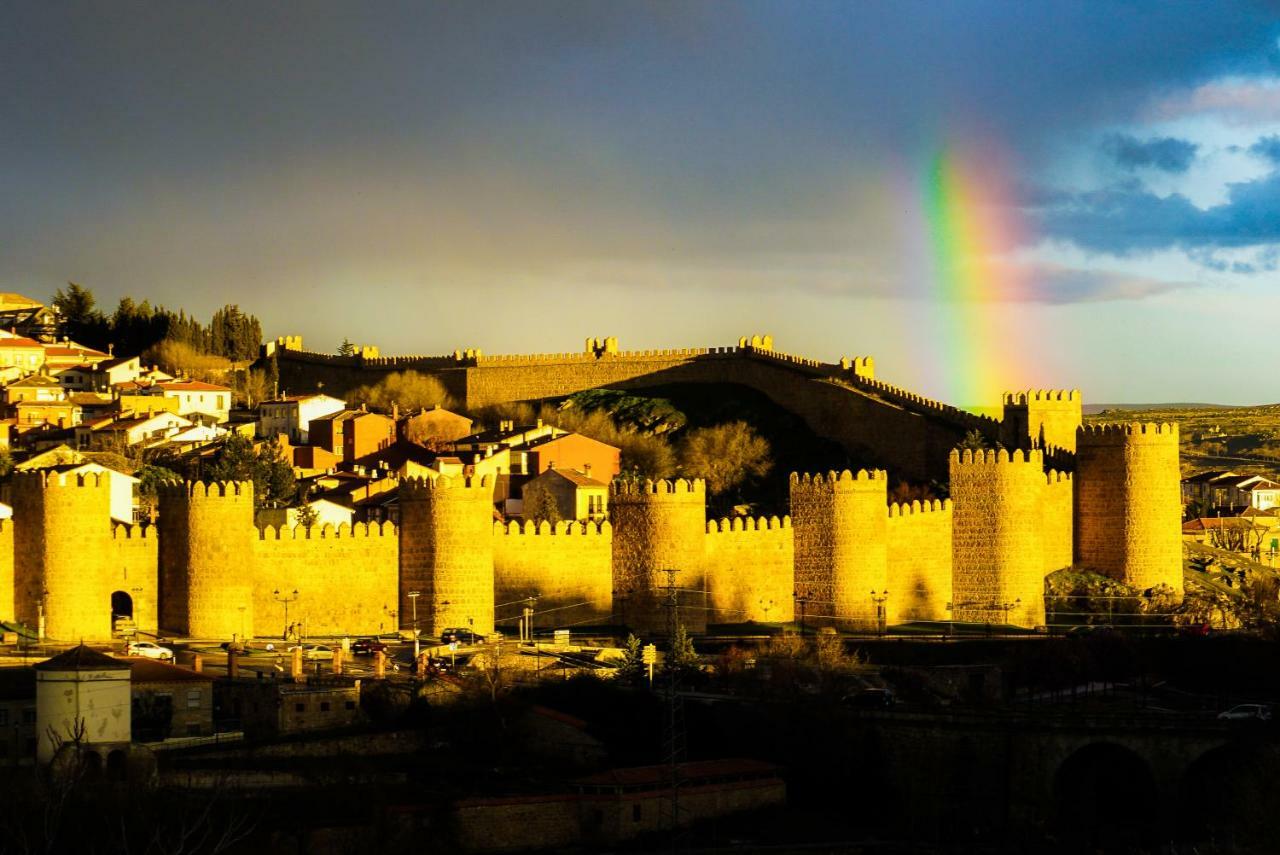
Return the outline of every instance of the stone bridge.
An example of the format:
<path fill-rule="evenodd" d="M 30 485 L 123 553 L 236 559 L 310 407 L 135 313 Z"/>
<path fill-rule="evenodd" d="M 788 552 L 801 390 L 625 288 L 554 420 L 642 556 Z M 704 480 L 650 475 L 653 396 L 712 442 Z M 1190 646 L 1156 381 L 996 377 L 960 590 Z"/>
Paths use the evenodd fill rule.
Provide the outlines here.
<path fill-rule="evenodd" d="M 941 841 L 999 833 L 1012 842 L 1056 838 L 1077 847 L 1152 846 L 1175 840 L 1223 839 L 1231 828 L 1255 821 L 1266 809 L 1257 792 L 1268 791 L 1280 766 L 1279 733 L 1269 722 L 1222 722 L 1209 715 L 1015 712 L 963 713 L 860 713 L 854 755 L 884 776 L 887 798 L 901 806 L 919 834 Z"/>

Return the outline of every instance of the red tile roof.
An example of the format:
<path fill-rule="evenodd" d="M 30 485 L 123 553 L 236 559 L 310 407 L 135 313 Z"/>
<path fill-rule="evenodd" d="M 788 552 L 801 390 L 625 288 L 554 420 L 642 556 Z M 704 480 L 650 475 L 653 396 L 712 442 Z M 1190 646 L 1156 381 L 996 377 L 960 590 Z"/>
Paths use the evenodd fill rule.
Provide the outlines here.
<path fill-rule="evenodd" d="M 205 674 L 145 657 L 127 657 L 123 660 L 129 664 L 132 683 L 212 682 L 214 678 Z"/>
<path fill-rule="evenodd" d="M 156 387 L 166 390 L 179 391 L 203 391 L 230 392 L 231 390 L 227 387 L 206 383 L 202 381 L 188 380 L 181 381 L 163 381 L 156 384 Z"/>

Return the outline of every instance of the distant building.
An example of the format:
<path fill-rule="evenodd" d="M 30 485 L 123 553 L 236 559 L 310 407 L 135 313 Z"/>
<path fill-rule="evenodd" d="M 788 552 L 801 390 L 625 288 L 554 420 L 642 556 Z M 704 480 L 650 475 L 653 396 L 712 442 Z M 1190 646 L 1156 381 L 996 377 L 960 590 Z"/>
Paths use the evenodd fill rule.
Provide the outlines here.
<path fill-rule="evenodd" d="M 314 419 L 310 422 L 310 438 L 311 444 L 341 456 L 345 462 L 351 462 L 390 447 L 395 441 L 395 422 L 391 417 L 362 410 L 344 410 Z"/>
<path fill-rule="evenodd" d="M 306 683 L 289 680 L 255 680 L 239 679 L 219 681 L 215 685 L 218 719 L 237 724 L 249 739 L 348 727 L 362 722 L 359 682 L 340 678 L 310 678 Z"/>
<path fill-rule="evenodd" d="M 1217 470 L 1202 472 L 1182 480 L 1182 494 L 1184 504 L 1194 502 L 1200 505 L 1202 510 L 1231 510 L 1251 507 L 1260 510 L 1280 506 L 1280 484 L 1263 476 L 1242 474 L 1231 471 Z"/>
<path fill-rule="evenodd" d="M 213 711 L 213 678 L 202 673 L 149 658 L 131 657 L 125 660 L 130 667 L 131 683 L 132 735 L 137 742 L 155 742 L 174 737 L 208 736 L 214 732 Z"/>
<path fill-rule="evenodd" d="M 226 387 L 194 380 L 173 380 L 156 383 L 144 390 L 145 394 L 177 399 L 179 403 L 178 413 L 184 416 L 201 415 L 210 416 L 218 423 L 227 422 L 231 405 L 231 390 Z"/>
<path fill-rule="evenodd" d="M 466 417 L 446 410 L 437 405 L 436 407 L 403 417 L 398 421 L 398 434 L 401 439 L 419 443 L 429 440 L 447 442 L 463 438 L 471 434 L 473 421 Z"/>
<path fill-rule="evenodd" d="M 35 763 L 38 737 L 36 705 L 36 672 L 28 667 L 0 667 L 0 766 L 29 766 Z"/>
<path fill-rule="evenodd" d="M 44 346 L 37 341 L 29 338 L 18 336 L 0 337 L 0 368 L 12 369 L 22 374 L 38 371 L 44 365 L 45 355 Z"/>
<path fill-rule="evenodd" d="M 8 383 L 5 387 L 5 402 L 13 406 L 22 402 L 44 402 L 63 401 L 66 396 L 62 386 L 56 378 L 43 374 L 32 374 L 24 378 Z"/>
<path fill-rule="evenodd" d="M 548 501 L 555 509 L 556 515 L 560 520 L 604 520 L 607 514 L 608 485 L 576 470 L 554 468 L 547 470 L 524 484 L 522 513 L 527 518 L 539 513 Z"/>
<path fill-rule="evenodd" d="M 131 664 L 86 647 L 82 644 L 34 666 L 36 673 L 37 730 L 38 734 L 37 759 L 42 765 L 50 762 L 61 747 L 67 743 L 78 744 L 87 762 L 101 770 L 105 765 L 108 772 L 119 771 L 121 778 L 131 739 Z"/>
<path fill-rule="evenodd" d="M 343 411 L 345 407 L 344 400 L 321 394 L 291 396 L 264 402 L 259 406 L 259 430 L 262 436 L 269 437 L 281 434 L 286 435 L 292 444 L 305 444 L 309 442 L 309 427 L 312 420 Z"/>

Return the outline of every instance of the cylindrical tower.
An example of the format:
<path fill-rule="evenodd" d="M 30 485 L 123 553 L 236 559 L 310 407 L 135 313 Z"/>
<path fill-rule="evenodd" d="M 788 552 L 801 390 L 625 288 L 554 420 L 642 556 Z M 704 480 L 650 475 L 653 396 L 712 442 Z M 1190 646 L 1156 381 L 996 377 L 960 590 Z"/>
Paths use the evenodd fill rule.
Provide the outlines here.
<path fill-rule="evenodd" d="M 441 476 L 434 480 L 413 478 L 402 480 L 399 489 L 400 525 L 400 600 L 398 621 L 402 627 L 412 627 L 415 606 L 408 594 L 417 590 L 418 627 L 423 636 L 436 636 L 447 628 L 467 628 L 486 636 L 494 630 L 493 483 L 488 476 L 472 478 Z"/>
<path fill-rule="evenodd" d="M 953 506 L 953 616 L 955 620 L 1002 623 L 1029 626 L 1045 624 L 1044 595 L 1045 563 L 1041 530 L 1046 479 L 1041 451 L 953 451 L 950 460 L 950 487 Z"/>
<path fill-rule="evenodd" d="M 214 483 L 189 482 L 162 485 L 159 494 L 159 547 L 161 590 L 161 626 L 169 630 L 199 638 L 230 638 L 246 627 L 254 626 L 253 601 L 253 541 L 256 537 L 252 481 Z"/>
<path fill-rule="evenodd" d="M 796 617 L 811 623 L 831 623 L 852 628 L 874 628 L 879 624 L 881 610 L 888 610 L 887 600 L 895 595 L 887 587 L 887 482 L 884 470 L 860 470 L 856 475 L 848 471 L 811 475 L 792 474 L 790 484 L 791 517 L 794 532 Z"/>
<path fill-rule="evenodd" d="M 679 620 L 690 633 L 705 633 L 707 621 L 705 582 L 706 495 L 704 481 L 678 479 L 674 481 L 613 481 L 610 510 L 613 527 L 612 556 L 615 615 L 636 632 L 660 635 L 666 633 L 667 570 L 675 570 L 674 582 L 678 592 Z"/>
<path fill-rule="evenodd" d="M 1076 561 L 1141 591 L 1165 584 L 1181 594 L 1183 587 L 1182 569 L 1179 434 L 1177 424 L 1134 423 L 1126 425 L 1088 426 L 1079 431 L 1077 443 L 1076 498 Z"/>
<path fill-rule="evenodd" d="M 43 636 L 57 640 L 110 639 L 112 632 L 112 605 L 108 558 L 112 549 L 109 474 L 66 474 L 43 472 L 15 473 L 12 492 L 14 511 L 15 599 L 18 620 L 37 630 L 43 624 Z"/>

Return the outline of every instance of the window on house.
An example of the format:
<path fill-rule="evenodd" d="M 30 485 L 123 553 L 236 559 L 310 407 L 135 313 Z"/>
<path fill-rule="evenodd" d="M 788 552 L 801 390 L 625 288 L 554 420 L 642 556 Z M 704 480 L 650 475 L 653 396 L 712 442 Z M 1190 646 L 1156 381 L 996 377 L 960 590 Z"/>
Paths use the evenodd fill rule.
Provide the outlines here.
<path fill-rule="evenodd" d="M 356 701 L 349 700 L 345 702 L 345 710 L 356 710 Z"/>
<path fill-rule="evenodd" d="M 328 712 L 331 710 L 331 706 L 330 702 L 326 701 L 322 701 L 320 704 L 320 712 Z"/>
<path fill-rule="evenodd" d="M 187 691 L 187 709 L 199 708 L 201 706 L 202 694 L 201 690 L 196 689 Z"/>
<path fill-rule="evenodd" d="M 22 724 L 34 724 L 36 721 L 36 712 L 35 707 L 24 709 L 22 713 Z"/>
<path fill-rule="evenodd" d="M 9 710 L 4 708 L 0 708 L 0 726 L 8 725 L 9 721 Z"/>
<path fill-rule="evenodd" d="M 191 722 L 186 725 L 186 735 L 191 736 L 201 736 L 201 726 L 199 723 Z"/>
<path fill-rule="evenodd" d="M 642 818 L 642 808 L 641 804 L 637 803 L 633 805 L 633 822 L 640 822 Z"/>
<path fill-rule="evenodd" d="M 301 702 L 297 702 L 299 703 L 295 703 L 295 711 L 300 713 L 305 711 L 305 703 Z"/>

